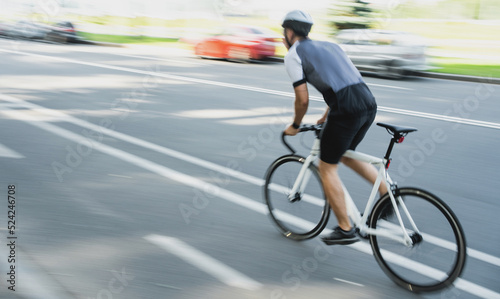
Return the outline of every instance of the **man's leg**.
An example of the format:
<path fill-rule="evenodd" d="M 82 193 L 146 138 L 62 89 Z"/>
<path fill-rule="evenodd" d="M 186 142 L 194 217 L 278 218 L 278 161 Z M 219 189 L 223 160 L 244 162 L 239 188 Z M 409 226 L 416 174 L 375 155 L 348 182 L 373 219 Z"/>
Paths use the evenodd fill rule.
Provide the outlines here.
<path fill-rule="evenodd" d="M 323 237 L 322 240 L 328 245 L 337 245 L 335 244 L 344 245 L 351 244 L 359 241 L 354 228 L 352 228 L 348 215 L 346 206 L 345 197 L 343 190 L 341 181 L 337 171 L 338 167 L 338 164 L 329 164 L 320 160 L 319 164 L 319 168 L 323 184 L 324 191 L 328 201 L 338 220 L 338 225 L 329 236 Z"/>
<path fill-rule="evenodd" d="M 342 187 L 341 181 L 337 171 L 338 169 L 338 164 L 331 164 L 324 162 L 321 159 L 319 162 L 319 169 L 322 181 L 325 194 L 328 201 L 333 211 L 337 218 L 340 228 L 346 231 L 350 231 L 351 227 L 350 221 L 347 212 L 344 194 Z"/>
<path fill-rule="evenodd" d="M 377 179 L 378 173 L 376 168 L 372 165 L 368 163 L 350 158 L 342 157 L 341 162 L 353 170 L 373 185 Z M 387 193 L 387 187 L 383 182 L 379 187 L 379 192 L 381 197 Z"/>

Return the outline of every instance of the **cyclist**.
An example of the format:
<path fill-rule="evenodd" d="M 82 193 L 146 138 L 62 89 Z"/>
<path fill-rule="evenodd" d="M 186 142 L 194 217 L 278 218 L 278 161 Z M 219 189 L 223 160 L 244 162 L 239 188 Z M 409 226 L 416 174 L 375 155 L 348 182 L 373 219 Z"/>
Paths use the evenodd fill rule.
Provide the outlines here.
<path fill-rule="evenodd" d="M 326 197 L 339 223 L 330 234 L 322 239 L 328 245 L 340 244 L 345 245 L 359 241 L 351 224 L 347 212 L 341 181 L 338 175 L 338 163 L 342 162 L 370 182 L 374 184 L 378 173 L 373 165 L 341 156 L 349 149 L 354 150 L 364 137 L 375 118 L 377 107 L 375 99 L 356 68 L 338 45 L 330 42 L 314 41 L 308 38 L 313 22 L 311 16 L 303 11 L 295 10 L 288 13 L 283 20 L 284 36 L 283 41 L 288 50 L 285 60 L 285 67 L 292 82 L 295 94 L 294 114 L 293 123 L 285 129 L 285 134 L 293 136 L 298 133 L 301 122 L 307 111 L 309 102 L 309 95 L 306 83 L 310 83 L 321 93 L 328 107 L 317 123 L 325 123 L 322 133 L 321 140 L 319 168 Z M 378 191 L 384 195 L 387 191 L 386 186 L 382 184 Z"/>

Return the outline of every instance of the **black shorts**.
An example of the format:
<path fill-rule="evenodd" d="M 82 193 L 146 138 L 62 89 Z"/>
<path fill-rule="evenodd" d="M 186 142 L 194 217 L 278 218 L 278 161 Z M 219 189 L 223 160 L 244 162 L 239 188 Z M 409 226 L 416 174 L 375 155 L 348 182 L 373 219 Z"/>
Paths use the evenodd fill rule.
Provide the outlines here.
<path fill-rule="evenodd" d="M 376 115 L 376 109 L 375 109 L 359 114 L 361 115 L 333 115 L 330 112 L 326 123 L 321 134 L 320 159 L 324 162 L 331 164 L 338 164 L 344 153 L 348 150 L 354 150 L 364 137 L 374 120 Z"/>

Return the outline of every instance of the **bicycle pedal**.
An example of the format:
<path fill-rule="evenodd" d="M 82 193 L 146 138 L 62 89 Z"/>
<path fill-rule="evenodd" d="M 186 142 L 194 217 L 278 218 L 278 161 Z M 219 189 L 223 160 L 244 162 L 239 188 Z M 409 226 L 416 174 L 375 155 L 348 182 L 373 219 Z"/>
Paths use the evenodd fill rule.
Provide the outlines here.
<path fill-rule="evenodd" d="M 296 193 L 294 196 L 289 199 L 291 203 L 293 203 L 301 200 L 301 196 L 300 193 Z"/>
<path fill-rule="evenodd" d="M 356 234 L 361 238 L 366 240 L 369 239 L 369 235 L 367 234 L 365 234 L 361 233 L 359 228 L 356 228 Z"/>

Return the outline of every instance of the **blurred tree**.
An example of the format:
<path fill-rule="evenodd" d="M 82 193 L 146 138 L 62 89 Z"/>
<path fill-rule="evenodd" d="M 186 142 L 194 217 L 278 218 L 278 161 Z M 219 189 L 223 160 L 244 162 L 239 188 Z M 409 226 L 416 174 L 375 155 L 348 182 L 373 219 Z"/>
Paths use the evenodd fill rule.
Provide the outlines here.
<path fill-rule="evenodd" d="M 375 16 L 374 17 L 375 11 L 371 8 L 370 3 L 361 0 L 344 0 L 340 1 L 336 1 L 329 10 L 329 15 L 331 15 L 331 23 L 332 27 L 336 30 L 351 29 L 363 29 L 372 27 L 372 23 L 374 22 Z"/>
<path fill-rule="evenodd" d="M 500 13 L 500 0 L 444 0 L 436 1 L 406 0 L 398 5 L 397 9 L 392 11 L 394 16 L 398 18 L 432 19 L 443 19 L 456 20 L 460 19 L 467 20 L 471 19 L 478 20 L 498 20 Z"/>
<path fill-rule="evenodd" d="M 480 19 L 481 5 L 481 0 L 476 0 L 476 6 L 474 10 L 474 17 L 472 17 L 476 20 L 479 20 Z"/>

